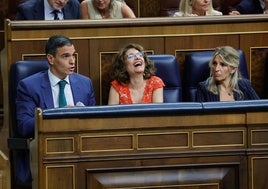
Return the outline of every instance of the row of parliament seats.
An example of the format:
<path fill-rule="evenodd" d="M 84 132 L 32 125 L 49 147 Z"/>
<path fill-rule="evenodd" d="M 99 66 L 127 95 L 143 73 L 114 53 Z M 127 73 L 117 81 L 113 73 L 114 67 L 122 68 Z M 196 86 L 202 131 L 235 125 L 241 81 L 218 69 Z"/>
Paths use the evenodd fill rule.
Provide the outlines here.
<path fill-rule="evenodd" d="M 177 10 L 178 12 L 180 0 L 149 0 L 151 5 L 152 5 L 152 9 L 147 9 L 147 10 L 158 11 L 157 17 L 158 16 L 172 16 Z M 228 14 L 228 12 L 234 8 L 241 0 L 231 0 L 233 1 L 225 0 L 213 0 L 213 4 L 214 8 L 220 11 L 224 14 Z M 25 1 L 26 0 L 9 0 L 8 3 L 7 14 L 7 18 L 14 20 L 15 18 L 16 13 L 18 5 Z M 125 0 L 126 3 L 133 9 L 134 13 L 138 16 L 138 12 L 139 6 L 141 10 L 143 5 L 143 0 Z M 155 15 L 155 13 L 148 13 L 148 15 L 140 15 L 140 17 L 142 17 L 146 16 L 150 17 L 150 15 Z M 157 7 L 159 9 L 153 10 L 153 9 L 153 7 Z M 84 0 L 79 0 L 80 2 Z"/>
<path fill-rule="evenodd" d="M 183 100 L 190 101 L 194 101 L 195 91 L 196 91 L 195 87 L 197 83 L 206 79 L 209 75 L 209 69 L 208 64 L 213 54 L 213 51 L 202 51 L 200 52 L 195 52 L 187 54 L 186 57 L 185 77 L 185 84 L 183 87 L 179 67 L 179 65 L 176 57 L 172 55 L 162 54 L 152 55 L 148 55 L 149 59 L 153 60 L 157 71 L 156 75 L 163 79 L 165 84 L 164 93 L 164 103 L 171 103 L 182 102 Z M 27 165 L 27 160 L 29 160 L 29 143 L 30 139 L 20 138 L 17 128 L 16 117 L 15 99 L 16 95 L 16 88 L 19 81 L 24 78 L 37 72 L 48 69 L 48 64 L 46 60 L 29 60 L 27 61 L 19 61 L 12 64 L 10 69 L 9 88 L 10 132 L 10 136 L 8 139 L 8 146 L 10 150 L 12 179 L 14 184 L 15 183 L 22 185 L 25 181 L 21 179 L 22 169 L 21 164 Z M 246 78 L 248 77 L 247 65 L 243 51 L 239 50 L 240 58 L 241 63 L 239 69 Z M 184 91 L 188 96 L 188 98 L 183 97 Z"/>

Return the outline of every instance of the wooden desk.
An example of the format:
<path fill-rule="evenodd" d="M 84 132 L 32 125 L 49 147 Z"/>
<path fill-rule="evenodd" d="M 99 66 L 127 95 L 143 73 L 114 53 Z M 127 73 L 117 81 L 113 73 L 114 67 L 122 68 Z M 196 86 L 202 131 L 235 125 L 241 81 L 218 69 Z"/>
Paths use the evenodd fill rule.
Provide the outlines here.
<path fill-rule="evenodd" d="M 172 114 L 155 113 L 152 107 L 152 113 L 137 116 L 130 113 L 120 116 L 119 114 L 98 116 L 86 115 L 80 115 L 74 112 L 69 114 L 65 112 L 58 116 L 50 116 L 45 114 L 45 119 L 41 111 L 37 111 L 37 125 L 35 151 L 31 151 L 39 158 L 37 162 L 39 183 L 38 188 L 58 188 L 59 185 L 69 189 L 80 188 L 78 189 L 119 188 L 172 188 L 187 189 L 191 188 L 218 189 L 226 188 L 231 189 L 258 189 L 267 184 L 266 174 L 268 166 L 268 124 L 267 112 L 255 112 L 217 113 L 213 114 L 201 113 L 176 113 L 175 107 Z M 34 177 L 35 185 L 38 177 Z"/>

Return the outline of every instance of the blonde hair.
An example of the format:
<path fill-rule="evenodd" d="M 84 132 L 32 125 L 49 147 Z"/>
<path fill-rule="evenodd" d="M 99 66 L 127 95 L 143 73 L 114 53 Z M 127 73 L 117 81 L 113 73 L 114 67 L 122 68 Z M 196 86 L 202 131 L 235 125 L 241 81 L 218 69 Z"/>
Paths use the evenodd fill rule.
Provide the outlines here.
<path fill-rule="evenodd" d="M 177 14 L 179 16 L 194 16 L 193 12 L 193 8 L 192 7 L 195 2 L 195 0 L 181 0 L 180 3 L 179 8 L 180 12 L 178 13 Z M 217 11 L 213 8 L 212 1 L 212 0 L 210 2 L 209 9 L 210 10 L 206 11 L 206 15 L 222 15 L 222 13 L 218 11 Z M 176 13 L 175 14 L 174 16 L 176 16 Z"/>
<path fill-rule="evenodd" d="M 222 46 L 216 48 L 212 58 L 209 63 L 210 71 L 210 76 L 207 80 L 208 85 L 207 88 L 208 90 L 217 95 L 219 92 L 217 84 L 214 78 L 212 67 L 213 67 L 213 63 L 215 59 L 216 56 L 219 56 L 222 60 L 225 63 L 229 66 L 237 69 L 236 70 L 233 74 L 232 72 L 231 76 L 230 83 L 229 83 L 231 91 L 237 92 L 242 98 L 243 94 L 241 90 L 239 90 L 238 85 L 238 80 L 241 79 L 241 75 L 238 69 L 240 61 L 240 58 L 238 53 L 237 50 L 230 46 Z"/>
<path fill-rule="evenodd" d="M 109 6 L 110 12 L 110 18 L 116 18 L 117 12 L 118 12 L 115 0 L 110 0 L 110 8 Z"/>

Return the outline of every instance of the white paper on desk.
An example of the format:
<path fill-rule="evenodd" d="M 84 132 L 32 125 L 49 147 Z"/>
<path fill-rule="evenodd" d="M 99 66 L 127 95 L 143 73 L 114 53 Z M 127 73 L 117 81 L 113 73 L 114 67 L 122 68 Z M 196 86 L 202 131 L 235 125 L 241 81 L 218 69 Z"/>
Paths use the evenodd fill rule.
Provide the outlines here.
<path fill-rule="evenodd" d="M 81 102 L 80 101 L 76 103 L 76 106 L 86 106 Z"/>

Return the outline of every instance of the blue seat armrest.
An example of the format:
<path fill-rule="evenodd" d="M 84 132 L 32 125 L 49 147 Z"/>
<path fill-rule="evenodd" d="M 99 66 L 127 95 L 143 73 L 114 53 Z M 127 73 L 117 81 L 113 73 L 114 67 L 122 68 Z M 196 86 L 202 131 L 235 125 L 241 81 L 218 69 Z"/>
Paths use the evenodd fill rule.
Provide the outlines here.
<path fill-rule="evenodd" d="M 32 139 L 28 138 L 8 138 L 7 140 L 8 148 L 11 150 L 25 150 L 29 149 L 30 143 Z"/>

